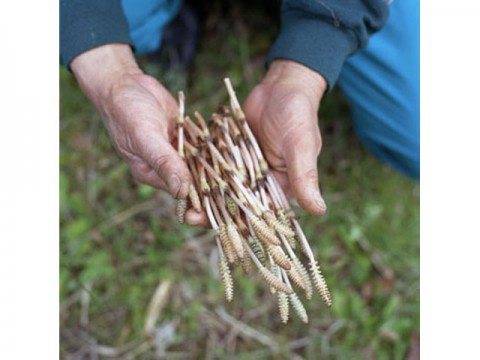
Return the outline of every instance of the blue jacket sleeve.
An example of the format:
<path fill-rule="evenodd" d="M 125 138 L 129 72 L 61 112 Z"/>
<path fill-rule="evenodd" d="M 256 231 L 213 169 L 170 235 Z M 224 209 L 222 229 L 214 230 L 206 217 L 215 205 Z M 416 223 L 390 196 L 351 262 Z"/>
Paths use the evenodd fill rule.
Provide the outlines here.
<path fill-rule="evenodd" d="M 267 66 L 275 59 L 289 59 L 302 64 L 320 73 L 327 81 L 330 91 L 336 82 L 344 62 L 350 56 L 367 45 L 369 35 L 381 29 L 389 15 L 388 0 L 283 0 L 281 14 L 281 31 L 266 59 Z"/>
<path fill-rule="evenodd" d="M 72 59 L 78 55 L 90 49 L 110 43 L 125 43 L 130 44 L 133 48 L 133 43 L 130 37 L 128 24 L 119 0 L 60 0 L 60 60 L 61 64 L 68 67 Z"/>

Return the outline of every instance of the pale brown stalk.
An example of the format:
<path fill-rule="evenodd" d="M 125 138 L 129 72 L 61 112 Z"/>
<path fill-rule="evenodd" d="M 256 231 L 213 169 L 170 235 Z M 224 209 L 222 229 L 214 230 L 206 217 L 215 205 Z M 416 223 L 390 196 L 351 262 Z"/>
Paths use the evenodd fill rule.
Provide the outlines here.
<path fill-rule="evenodd" d="M 208 141 L 207 144 L 211 152 L 212 156 L 212 157 L 216 157 L 217 160 L 220 165 L 227 173 L 230 172 L 234 171 L 232 166 L 230 166 L 220 152 L 212 142 Z"/>
<path fill-rule="evenodd" d="M 210 137 L 210 132 L 206 123 L 202 115 L 197 111 L 195 111 L 194 114 L 200 125 L 200 129 L 201 128 L 206 139 L 209 139 Z"/>
<path fill-rule="evenodd" d="M 224 137 L 230 151 L 233 155 L 236 165 L 242 178 L 246 177 L 246 171 L 240 152 L 239 148 L 234 144 L 229 132 L 229 126 L 228 119 L 224 116 L 223 121 Z"/>
<path fill-rule="evenodd" d="M 311 263 L 312 262 L 315 261 L 314 257 L 313 252 L 307 240 L 305 235 L 298 222 L 296 219 L 293 219 L 292 222 L 294 226 L 295 232 L 296 230 L 297 239 L 299 239 L 299 242 L 301 246 L 302 250 L 309 259 Z"/>
<path fill-rule="evenodd" d="M 237 125 L 230 115 L 229 114 L 228 110 L 227 108 L 224 116 L 227 118 L 229 126 L 229 127 L 232 131 L 231 132 L 234 140 L 239 146 L 241 141 L 243 142 L 242 135 Z"/>
<path fill-rule="evenodd" d="M 256 216 L 260 216 L 262 212 L 258 207 L 254 199 L 254 195 L 249 193 L 245 188 L 240 182 L 236 181 L 232 178 L 228 178 L 228 182 L 231 188 L 232 188 L 236 191 L 235 192 L 242 203 L 247 204 L 247 202 L 250 207 L 250 208 Z"/>
<path fill-rule="evenodd" d="M 241 235 L 245 238 L 247 238 L 251 235 L 247 226 L 246 226 L 244 221 L 239 212 L 237 211 L 238 212 L 233 215 L 234 224 L 235 223 Z"/>
<path fill-rule="evenodd" d="M 228 186 L 228 185 L 215 171 L 206 161 L 205 159 L 200 156 L 197 156 L 197 158 L 202 164 L 205 168 L 209 174 L 217 183 L 222 191 L 224 191 Z"/>
<path fill-rule="evenodd" d="M 215 232 L 214 238 L 218 248 L 218 265 L 227 301 L 233 301 L 233 282 L 231 265 L 241 267 L 247 275 L 252 272 L 252 262 L 269 287 L 271 292 L 277 294 L 281 323 L 288 323 L 290 305 L 304 323 L 308 323 L 308 316 L 298 294 L 293 291 L 292 284 L 304 290 L 307 299 L 312 299 L 314 286 L 327 305 L 331 306 L 331 296 L 309 243 L 282 188 L 269 170 L 262 151 L 250 128 L 229 80 L 225 78 L 225 83 L 230 98 L 231 110 L 226 106 L 220 107 L 220 114 L 213 114 L 208 124 L 200 113 L 194 112 L 198 124 L 185 115 L 184 93 L 179 93 L 179 113 L 177 117 L 178 154 L 184 159 L 191 173 L 193 180 L 188 197 L 193 208 L 197 211 L 205 210 L 211 227 Z M 185 199 L 177 202 L 176 214 L 180 222 L 184 222 L 188 204 Z M 308 259 L 308 271 L 295 252 L 296 244 L 295 238 Z"/>
<path fill-rule="evenodd" d="M 204 165 L 200 163 L 202 162 L 198 162 L 198 167 L 199 171 L 198 171 L 200 179 L 200 187 L 202 194 L 206 194 L 210 193 L 211 189 L 206 176 Z"/>
<path fill-rule="evenodd" d="M 250 155 L 252 159 L 253 167 L 254 165 L 255 177 L 256 181 L 263 178 L 263 175 L 261 169 L 260 162 L 250 142 L 247 142 L 246 145 Z"/>
<path fill-rule="evenodd" d="M 185 158 L 184 145 L 183 147 L 184 141 L 184 136 L 183 125 L 184 121 L 185 99 L 184 94 L 181 90 L 178 94 L 179 108 L 179 112 L 177 117 L 178 137 L 178 152 L 179 156 L 183 159 Z M 177 199 L 176 212 L 177 219 L 181 225 L 185 220 L 185 214 L 187 210 L 187 199 Z M 195 204 L 198 205 L 198 203 Z"/>
<path fill-rule="evenodd" d="M 217 113 L 213 113 L 211 118 L 210 120 L 212 123 L 215 129 L 216 130 L 220 130 L 221 132 L 221 128 L 223 127 L 222 117 L 221 115 Z M 218 138 L 218 137 L 219 136 L 215 137 Z"/>
<path fill-rule="evenodd" d="M 237 165 L 236 165 L 234 160 L 230 155 L 226 149 L 222 149 L 221 152 L 221 153 L 223 157 L 226 161 L 229 166 L 230 166 L 232 170 L 231 169 L 232 173 L 234 168 L 235 170 Z"/>
<path fill-rule="evenodd" d="M 197 166 L 194 159 L 191 155 L 187 156 L 186 155 L 186 159 L 187 165 L 189 169 L 192 174 L 193 182 L 194 180 L 194 185 L 196 189 L 201 189 L 200 182 L 200 177 L 199 175 Z"/>
<path fill-rule="evenodd" d="M 193 122 L 189 116 L 185 116 L 184 126 L 185 128 L 188 132 L 190 137 L 193 138 L 199 138 L 202 143 L 206 140 L 206 137 L 202 130 Z"/>
<path fill-rule="evenodd" d="M 249 140 L 252 144 L 259 161 L 261 171 L 265 176 L 268 172 L 268 165 L 264 158 L 259 146 L 246 120 L 237 98 L 234 90 L 229 79 L 227 77 L 224 81 L 230 98 L 231 103 L 231 107 L 234 113 L 235 118 L 237 119 L 245 131 L 247 135 Z"/>
<path fill-rule="evenodd" d="M 241 155 L 247 168 L 250 180 L 250 187 L 254 187 L 256 178 L 255 170 L 252 158 L 249 151 L 248 150 L 243 139 L 240 139 L 240 143 Z"/>
<path fill-rule="evenodd" d="M 262 178 L 262 180 L 257 180 L 257 188 L 259 189 L 263 204 L 264 204 L 264 207 L 270 210 L 274 209 L 274 204 L 267 192 L 266 189 L 265 182 Z"/>
<path fill-rule="evenodd" d="M 184 143 L 184 145 L 186 150 L 191 156 L 196 157 L 199 155 L 199 150 L 195 147 L 187 140 L 185 138 Z"/>
<path fill-rule="evenodd" d="M 263 214 L 263 212 L 267 210 L 260 201 L 258 197 L 252 191 L 252 189 L 245 187 L 245 186 L 239 178 L 235 175 L 234 174 L 231 178 L 235 183 L 243 194 L 248 200 L 251 204 L 254 209 L 255 213 L 259 214 L 257 213 Z"/>
<path fill-rule="evenodd" d="M 184 134 L 183 124 L 184 124 L 185 101 L 185 97 L 183 92 L 181 90 L 178 94 L 179 109 L 179 113 L 177 117 L 178 137 L 178 153 L 183 159 L 185 155 L 183 146 Z"/>
<path fill-rule="evenodd" d="M 208 218 L 211 225 L 212 229 L 218 232 L 219 225 L 218 225 L 221 221 L 221 219 L 219 215 L 217 217 L 213 210 L 208 196 L 204 194 L 204 202 L 207 215 L 207 219 Z"/>

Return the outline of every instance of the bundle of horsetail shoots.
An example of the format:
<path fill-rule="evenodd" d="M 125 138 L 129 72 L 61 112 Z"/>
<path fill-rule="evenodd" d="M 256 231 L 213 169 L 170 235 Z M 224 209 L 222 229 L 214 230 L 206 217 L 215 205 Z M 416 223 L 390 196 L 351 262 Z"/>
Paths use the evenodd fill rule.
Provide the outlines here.
<path fill-rule="evenodd" d="M 198 112 L 193 113 L 196 121 L 185 115 L 185 97 L 182 91 L 178 93 L 179 109 L 177 123 L 178 153 L 186 163 L 192 175 L 193 183 L 189 190 L 188 200 L 178 200 L 176 214 L 180 223 L 184 223 L 185 213 L 190 204 L 196 211 L 205 211 L 214 233 L 214 237 L 219 253 L 219 270 L 225 291 L 227 301 L 232 301 L 234 294 L 234 287 L 231 267 L 240 266 L 246 274 L 251 273 L 253 264 L 269 286 L 271 292 L 277 295 L 281 320 L 285 324 L 289 317 L 290 305 L 304 323 L 308 323 L 308 317 L 304 307 L 296 291 L 301 290 L 309 301 L 313 295 L 313 288 L 316 289 L 327 306 L 331 306 L 331 296 L 316 259 L 284 192 L 272 174 L 259 145 L 248 124 L 229 79 L 225 78 L 225 83 L 230 100 L 230 106 L 221 106 L 218 113 L 212 114 L 208 124 Z M 300 250 L 308 261 L 308 271 L 300 259 Z"/>

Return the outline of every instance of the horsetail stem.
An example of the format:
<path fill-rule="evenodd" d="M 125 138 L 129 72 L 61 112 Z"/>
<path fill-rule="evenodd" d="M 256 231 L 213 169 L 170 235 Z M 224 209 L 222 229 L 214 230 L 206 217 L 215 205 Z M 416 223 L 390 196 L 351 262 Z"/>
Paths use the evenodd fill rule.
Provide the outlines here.
<path fill-rule="evenodd" d="M 190 205 L 197 211 L 205 211 L 210 225 L 215 232 L 214 238 L 218 249 L 218 265 L 227 301 L 233 301 L 233 286 L 232 267 L 241 266 L 246 274 L 252 273 L 252 263 L 277 297 L 281 320 L 285 324 L 289 317 L 289 304 L 304 323 L 308 323 L 308 316 L 298 295 L 293 289 L 292 284 L 304 291 L 307 299 L 311 299 L 314 286 L 326 304 L 331 306 L 331 296 L 309 243 L 298 221 L 282 188 L 270 171 L 264 155 L 245 117 L 229 79 L 224 80 L 230 99 L 230 108 L 226 106 L 220 107 L 219 113 L 214 113 L 208 122 L 199 112 L 194 111 L 195 122 L 185 114 L 185 97 L 182 91 L 178 93 L 179 113 L 176 119 L 177 126 L 178 152 L 190 170 L 193 180 L 189 193 Z M 176 212 L 180 222 L 184 222 L 188 204 L 187 200 L 178 200 Z M 295 238 L 297 238 L 308 260 L 309 272 L 296 253 Z M 270 270 L 264 265 L 270 263 Z"/>

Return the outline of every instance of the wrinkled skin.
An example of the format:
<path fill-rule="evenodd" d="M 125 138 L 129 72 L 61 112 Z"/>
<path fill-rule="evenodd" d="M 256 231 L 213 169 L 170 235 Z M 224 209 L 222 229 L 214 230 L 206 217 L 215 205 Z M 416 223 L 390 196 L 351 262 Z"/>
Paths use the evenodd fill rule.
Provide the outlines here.
<path fill-rule="evenodd" d="M 247 118 L 277 179 L 289 195 L 293 195 L 304 209 L 313 214 L 321 215 L 325 212 L 326 207 L 319 191 L 317 167 L 317 158 L 321 149 L 321 139 L 317 116 L 320 100 L 326 88 L 326 84 L 320 76 L 308 68 L 290 61 L 274 61 L 271 66 L 264 80 L 253 89 L 244 106 L 244 110 Z"/>
<path fill-rule="evenodd" d="M 113 88 L 104 109 L 106 125 L 118 152 L 127 162 L 134 177 L 139 181 L 170 192 L 175 198 L 184 198 L 188 191 L 189 174 L 186 168 L 177 164 L 180 160 L 171 142 L 175 125 L 175 118 L 170 115 L 178 112 L 178 107 L 173 97 L 154 78 L 141 74 L 136 74 L 124 78 L 122 82 Z"/>
<path fill-rule="evenodd" d="M 165 190 L 178 199 L 186 198 L 192 180 L 187 167 L 173 147 L 175 120 L 178 109 L 175 99 L 156 79 L 144 74 L 138 66 L 128 45 L 120 44 L 110 44 L 87 51 L 75 58 L 70 65 L 83 91 L 102 117 L 115 147 L 120 156 L 127 162 L 132 174 L 137 181 Z M 253 90 L 244 105 L 244 112 L 276 177 L 288 195 L 294 195 L 301 206 L 312 214 L 322 215 L 327 208 L 319 192 L 316 160 L 321 148 L 321 140 L 317 117 L 319 103 L 326 88 L 326 83 L 320 75 L 302 65 L 286 60 L 275 60 L 271 65 L 264 79 Z M 208 225 L 205 214 L 189 210 L 186 215 L 186 221 L 193 225 Z"/>

